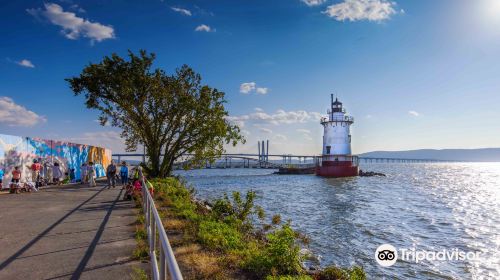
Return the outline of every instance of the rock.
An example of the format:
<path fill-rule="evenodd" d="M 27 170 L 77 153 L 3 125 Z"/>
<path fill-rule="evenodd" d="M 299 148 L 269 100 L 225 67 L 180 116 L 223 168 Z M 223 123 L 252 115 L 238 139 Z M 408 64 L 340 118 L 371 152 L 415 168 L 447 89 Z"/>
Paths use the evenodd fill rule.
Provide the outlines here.
<path fill-rule="evenodd" d="M 373 172 L 371 171 L 365 172 L 362 170 L 359 171 L 359 176 L 364 177 L 381 176 L 386 177 L 386 175 L 382 173 Z"/>

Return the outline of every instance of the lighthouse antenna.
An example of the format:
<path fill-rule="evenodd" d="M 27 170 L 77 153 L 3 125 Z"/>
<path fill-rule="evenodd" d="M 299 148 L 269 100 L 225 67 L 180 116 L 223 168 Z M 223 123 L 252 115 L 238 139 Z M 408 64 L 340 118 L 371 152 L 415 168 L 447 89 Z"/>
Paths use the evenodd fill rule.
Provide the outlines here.
<path fill-rule="evenodd" d="M 331 109 L 333 109 L 333 102 L 334 104 L 333 98 L 334 94 L 331 94 Z"/>

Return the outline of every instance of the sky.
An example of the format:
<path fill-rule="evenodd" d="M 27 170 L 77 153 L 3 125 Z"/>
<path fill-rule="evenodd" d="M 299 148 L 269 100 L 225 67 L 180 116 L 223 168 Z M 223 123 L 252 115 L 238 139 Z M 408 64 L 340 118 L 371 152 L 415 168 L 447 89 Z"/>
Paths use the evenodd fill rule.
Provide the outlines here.
<path fill-rule="evenodd" d="M 315 155 L 321 153 L 322 129 L 319 120 L 329 106 L 330 94 L 335 94 L 355 120 L 352 129 L 352 149 L 355 154 L 371 151 L 391 150 L 500 147 L 500 0 L 394 0 L 303 0 L 245 1 L 224 0 L 176 1 L 100 1 L 49 0 L 45 1 L 1 1 L 0 9 L 0 133 L 56 139 L 105 146 L 116 152 L 124 152 L 118 129 L 108 126 L 101 127 L 97 121 L 98 112 L 86 109 L 83 97 L 75 97 L 64 79 L 78 75 L 87 64 L 99 62 L 104 56 L 114 53 L 124 56 L 128 50 L 136 51 L 144 49 L 157 55 L 154 67 L 170 72 L 186 63 L 203 76 L 202 82 L 225 92 L 231 121 L 239 124 L 247 140 L 247 144 L 227 148 L 228 152 L 257 153 L 257 140 L 270 139 L 270 154 L 296 154 Z"/>

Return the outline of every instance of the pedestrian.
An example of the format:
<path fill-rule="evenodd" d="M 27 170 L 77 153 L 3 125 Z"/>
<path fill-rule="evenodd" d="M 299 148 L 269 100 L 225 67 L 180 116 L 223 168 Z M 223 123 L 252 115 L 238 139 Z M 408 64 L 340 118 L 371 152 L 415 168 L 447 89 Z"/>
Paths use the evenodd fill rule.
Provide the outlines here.
<path fill-rule="evenodd" d="M 3 185 L 4 169 L 2 168 L 0 168 L 0 190 L 3 189 Z"/>
<path fill-rule="evenodd" d="M 123 161 L 120 170 L 120 175 L 121 179 L 122 189 L 128 184 L 128 169 L 127 165 L 125 161 Z"/>
<path fill-rule="evenodd" d="M 96 186 L 95 177 L 95 169 L 93 165 L 93 162 L 89 162 L 87 171 L 87 175 L 89 184 L 89 187 L 94 187 Z"/>
<path fill-rule="evenodd" d="M 37 188 L 41 185 L 40 182 L 40 172 L 42 168 L 41 164 L 39 163 L 37 159 L 34 159 L 30 169 L 31 169 L 31 173 L 32 175 L 31 179 Z"/>
<path fill-rule="evenodd" d="M 61 180 L 63 176 L 63 173 L 60 165 L 58 162 L 54 162 L 52 169 L 53 184 L 59 185 L 63 182 Z"/>
<path fill-rule="evenodd" d="M 75 183 L 76 182 L 75 177 L 76 179 L 75 169 L 73 168 L 71 168 L 69 174 L 70 181 L 71 183 Z"/>
<path fill-rule="evenodd" d="M 21 175 L 21 171 L 19 170 L 19 166 L 15 166 L 13 171 L 12 172 L 12 178 L 11 183 L 19 184 L 20 183 Z"/>
<path fill-rule="evenodd" d="M 108 189 L 112 188 L 111 187 L 111 185 L 114 189 L 116 185 L 116 182 L 117 168 L 113 161 L 111 161 L 110 166 L 109 164 L 106 170 L 106 174 L 108 181 Z"/>
<path fill-rule="evenodd" d="M 87 183 L 87 179 L 88 167 L 86 163 L 83 163 L 81 166 L 81 184 L 83 184 Z"/>

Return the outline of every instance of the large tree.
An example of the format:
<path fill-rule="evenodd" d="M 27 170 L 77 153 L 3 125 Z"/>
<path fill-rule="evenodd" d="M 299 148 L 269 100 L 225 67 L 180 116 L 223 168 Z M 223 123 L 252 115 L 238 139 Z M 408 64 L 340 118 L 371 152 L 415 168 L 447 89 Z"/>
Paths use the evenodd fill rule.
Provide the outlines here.
<path fill-rule="evenodd" d="M 187 154 L 192 154 L 191 162 L 196 164 L 216 157 L 223 153 L 225 144 L 235 145 L 239 142 L 244 142 L 239 127 L 230 123 L 227 119 L 228 113 L 224 106 L 225 102 L 224 93 L 201 83 L 201 77 L 185 64 L 170 76 L 160 69 L 152 69 L 155 54 L 141 50 L 138 56 L 129 50 L 128 60 L 114 54 L 104 57 L 100 63 L 87 65 L 78 77 L 66 79 L 75 95 L 85 95 L 87 108 L 100 110 L 100 122 L 102 126 L 109 122 L 112 126 L 119 127 L 122 131 L 121 135 L 125 140 L 127 151 L 135 151 L 139 145 L 144 145 L 148 159 L 146 167 L 148 174 L 154 177 L 165 177 L 170 175 L 175 161 Z"/>

